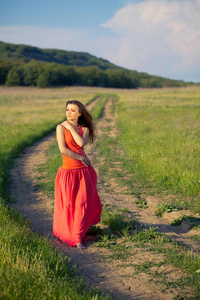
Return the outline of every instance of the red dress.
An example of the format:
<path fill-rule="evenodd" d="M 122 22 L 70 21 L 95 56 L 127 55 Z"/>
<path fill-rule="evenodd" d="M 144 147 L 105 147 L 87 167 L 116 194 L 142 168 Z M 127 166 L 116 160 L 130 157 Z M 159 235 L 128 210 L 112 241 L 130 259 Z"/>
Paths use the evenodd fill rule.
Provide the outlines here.
<path fill-rule="evenodd" d="M 102 208 L 96 187 L 97 181 L 97 174 L 92 166 L 86 167 L 81 161 L 67 157 L 68 156 L 63 155 L 63 166 L 59 168 L 55 181 L 55 193 L 54 212 L 53 231 L 53 235 L 57 237 L 62 241 L 70 246 L 76 246 L 77 243 L 81 243 L 90 225 L 96 225 L 100 220 Z M 68 129 L 65 129 L 65 135 L 66 147 L 75 152 L 81 155 L 85 155 L 83 147 L 79 147 Z M 79 125 L 79 135 L 82 136 L 82 129 Z"/>

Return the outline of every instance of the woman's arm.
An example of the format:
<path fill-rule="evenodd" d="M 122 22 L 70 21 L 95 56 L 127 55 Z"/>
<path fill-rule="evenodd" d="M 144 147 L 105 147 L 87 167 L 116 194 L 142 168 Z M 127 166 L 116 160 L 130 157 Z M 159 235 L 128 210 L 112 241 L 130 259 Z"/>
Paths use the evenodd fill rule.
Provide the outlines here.
<path fill-rule="evenodd" d="M 65 128 L 60 124 L 56 126 L 56 135 L 59 149 L 61 153 L 71 158 L 82 161 L 86 166 L 88 166 L 90 165 L 90 161 L 88 157 L 85 157 L 78 154 L 67 148 L 66 145 L 64 136 L 65 132 Z"/>
<path fill-rule="evenodd" d="M 89 129 L 86 127 L 84 127 L 82 128 L 83 132 L 82 136 L 79 135 L 69 122 L 70 121 L 66 121 L 60 124 L 72 132 L 71 133 L 76 143 L 81 147 L 82 147 L 87 144 L 89 133 Z"/>

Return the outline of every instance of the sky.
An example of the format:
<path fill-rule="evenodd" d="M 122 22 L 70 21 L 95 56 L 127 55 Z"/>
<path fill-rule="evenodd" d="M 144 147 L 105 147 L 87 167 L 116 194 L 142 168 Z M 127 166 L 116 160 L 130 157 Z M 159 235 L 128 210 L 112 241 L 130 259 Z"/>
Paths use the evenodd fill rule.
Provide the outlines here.
<path fill-rule="evenodd" d="M 187 81 L 200 82 L 200 0 L 0 0 L 0 41 L 17 44 L 26 44 L 43 48 L 50 48 L 83 52 L 87 52 L 98 57 L 104 58 L 117 65 L 128 69 L 169 78 Z"/>

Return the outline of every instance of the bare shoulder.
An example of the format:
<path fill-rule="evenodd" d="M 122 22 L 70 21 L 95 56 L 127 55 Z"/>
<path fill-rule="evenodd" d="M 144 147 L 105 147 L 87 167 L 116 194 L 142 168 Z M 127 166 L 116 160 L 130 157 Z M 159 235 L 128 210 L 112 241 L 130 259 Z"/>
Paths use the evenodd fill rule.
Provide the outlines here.
<path fill-rule="evenodd" d="M 64 132 L 65 130 L 64 126 L 63 126 L 60 124 L 58 124 L 56 128 L 56 131 L 59 132 Z"/>

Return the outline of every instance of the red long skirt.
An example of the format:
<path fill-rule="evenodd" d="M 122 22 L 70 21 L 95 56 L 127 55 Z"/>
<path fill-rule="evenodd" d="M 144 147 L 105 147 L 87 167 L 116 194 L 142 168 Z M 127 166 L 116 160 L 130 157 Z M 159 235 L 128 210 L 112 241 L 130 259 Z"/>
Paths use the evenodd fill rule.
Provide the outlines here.
<path fill-rule="evenodd" d="M 65 169 L 60 167 L 57 174 L 55 182 L 55 193 L 54 212 L 53 231 L 53 235 L 57 237 L 62 241 L 72 247 L 81 242 L 87 231 L 90 225 L 96 225 L 100 220 L 102 208 L 100 200 L 98 195 L 96 186 L 97 182 L 97 176 L 93 166 L 76 169 Z"/>

